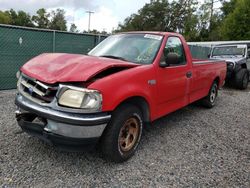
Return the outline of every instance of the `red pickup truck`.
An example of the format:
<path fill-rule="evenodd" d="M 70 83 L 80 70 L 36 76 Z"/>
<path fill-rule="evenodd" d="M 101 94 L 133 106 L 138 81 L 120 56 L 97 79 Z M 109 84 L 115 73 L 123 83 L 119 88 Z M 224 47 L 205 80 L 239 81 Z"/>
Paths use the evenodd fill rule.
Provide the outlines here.
<path fill-rule="evenodd" d="M 28 61 L 21 69 L 18 75 L 18 93 L 15 100 L 17 106 L 16 117 L 19 125 L 24 131 L 60 148 L 70 150 L 80 149 L 84 146 L 94 145 L 98 143 L 105 157 L 116 162 L 121 162 L 130 158 L 134 153 L 140 141 L 144 126 L 161 117 L 200 99 L 204 106 L 210 108 L 214 106 L 219 88 L 223 86 L 226 74 L 226 65 L 225 61 L 203 60 L 193 60 L 188 47 L 183 37 L 177 33 L 159 32 L 131 32 L 118 34 L 109 37 L 97 46 L 86 55 L 56 53 L 52 54 L 42 54 Z"/>

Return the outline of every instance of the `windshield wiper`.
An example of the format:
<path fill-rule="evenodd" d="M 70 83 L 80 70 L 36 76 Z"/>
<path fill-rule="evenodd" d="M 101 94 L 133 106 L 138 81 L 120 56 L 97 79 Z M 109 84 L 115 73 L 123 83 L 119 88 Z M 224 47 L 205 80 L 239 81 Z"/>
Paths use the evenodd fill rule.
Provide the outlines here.
<path fill-rule="evenodd" d="M 129 61 L 125 59 L 125 58 L 117 56 L 109 55 L 103 55 L 99 57 L 104 57 L 108 58 L 117 59 L 125 61 Z"/>

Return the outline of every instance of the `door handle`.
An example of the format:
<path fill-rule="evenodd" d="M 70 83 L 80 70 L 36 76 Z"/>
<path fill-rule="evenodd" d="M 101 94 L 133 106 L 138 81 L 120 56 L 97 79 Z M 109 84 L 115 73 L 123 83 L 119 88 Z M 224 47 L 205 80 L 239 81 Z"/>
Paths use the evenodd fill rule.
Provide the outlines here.
<path fill-rule="evenodd" d="M 186 77 L 189 78 L 193 77 L 192 76 L 192 72 L 190 71 L 186 73 Z"/>

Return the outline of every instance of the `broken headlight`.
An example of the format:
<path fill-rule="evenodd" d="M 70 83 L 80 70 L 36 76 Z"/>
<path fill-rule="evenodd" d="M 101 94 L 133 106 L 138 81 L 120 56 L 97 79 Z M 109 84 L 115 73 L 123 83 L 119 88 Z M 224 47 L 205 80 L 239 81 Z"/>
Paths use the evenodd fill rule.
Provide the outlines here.
<path fill-rule="evenodd" d="M 102 96 L 100 92 L 96 90 L 92 90 L 84 88 L 76 87 L 72 86 L 68 86 L 60 85 L 60 89 L 61 88 L 59 92 L 58 101 L 59 105 L 67 107 L 83 109 L 91 109 L 91 111 L 98 111 L 101 109 L 102 101 Z"/>

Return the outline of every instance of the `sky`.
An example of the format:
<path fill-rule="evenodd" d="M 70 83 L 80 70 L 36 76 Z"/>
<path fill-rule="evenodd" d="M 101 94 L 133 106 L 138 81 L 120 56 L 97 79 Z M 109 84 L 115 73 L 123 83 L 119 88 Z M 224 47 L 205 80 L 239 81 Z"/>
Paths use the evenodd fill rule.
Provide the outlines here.
<path fill-rule="evenodd" d="M 88 30 L 88 23 L 89 15 L 85 11 L 91 11 L 95 12 L 91 15 L 91 19 L 90 30 L 95 29 L 99 31 L 103 31 L 111 32 L 112 30 L 117 28 L 119 22 L 123 22 L 124 19 L 133 13 L 135 13 L 147 3 L 151 0 L 0 0 L 0 10 L 8 10 L 12 8 L 17 11 L 18 10 L 22 10 L 34 15 L 39 8 L 45 8 L 50 11 L 59 8 L 63 8 L 66 12 L 66 19 L 69 27 L 71 23 L 75 23 L 79 31 Z"/>
<path fill-rule="evenodd" d="M 133 13 L 135 13 L 146 4 L 150 2 L 150 0 L 0 0 L 0 10 L 8 10 L 12 8 L 17 11 L 18 10 L 22 10 L 34 15 L 38 9 L 43 8 L 47 9 L 48 11 L 53 10 L 59 8 L 63 8 L 66 12 L 66 19 L 69 27 L 71 23 L 75 23 L 79 31 L 88 30 L 88 25 L 89 15 L 85 11 L 92 11 L 95 13 L 91 14 L 91 21 L 90 28 L 91 30 L 95 29 L 99 31 L 103 31 L 110 32 L 114 29 L 116 29 L 119 23 L 123 23 L 124 19 L 129 16 Z M 197 0 L 202 1 L 204 0 Z"/>

